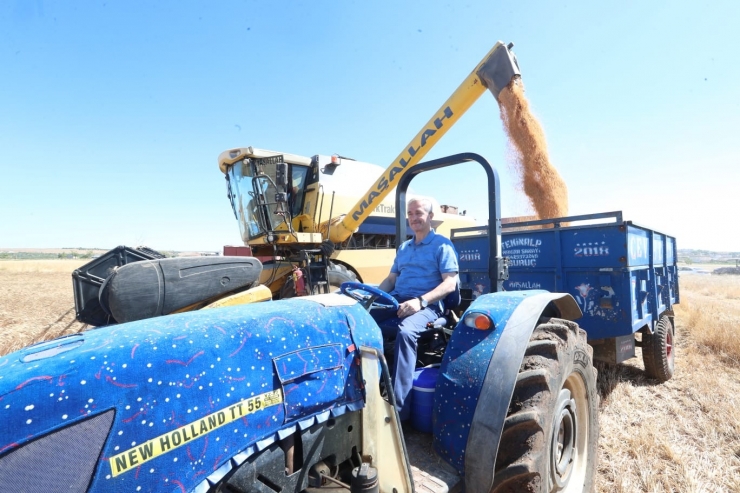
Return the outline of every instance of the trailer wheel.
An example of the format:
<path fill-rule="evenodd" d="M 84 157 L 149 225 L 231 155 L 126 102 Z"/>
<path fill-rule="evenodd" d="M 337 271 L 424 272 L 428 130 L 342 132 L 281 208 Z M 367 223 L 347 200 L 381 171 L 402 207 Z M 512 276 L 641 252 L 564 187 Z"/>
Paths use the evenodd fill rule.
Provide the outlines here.
<path fill-rule="evenodd" d="M 344 282 L 358 282 L 358 279 L 355 273 L 342 264 L 337 264 L 330 262 L 329 265 L 328 270 L 329 292 L 336 292 Z"/>
<path fill-rule="evenodd" d="M 502 434 L 495 466 L 493 493 L 522 491 L 533 492 L 590 492 L 593 488 L 597 461 L 598 421 L 598 396 L 596 388 L 596 373 L 592 361 L 592 348 L 586 343 L 586 333 L 574 322 L 557 319 L 549 319 L 537 327 L 531 336 L 519 373 Z"/>
<path fill-rule="evenodd" d="M 671 379 L 674 373 L 675 361 L 675 334 L 672 322 L 668 316 L 664 314 L 660 318 L 652 335 L 646 329 L 643 333 L 642 351 L 646 374 L 650 377 L 656 379 L 661 382 L 665 382 Z"/>

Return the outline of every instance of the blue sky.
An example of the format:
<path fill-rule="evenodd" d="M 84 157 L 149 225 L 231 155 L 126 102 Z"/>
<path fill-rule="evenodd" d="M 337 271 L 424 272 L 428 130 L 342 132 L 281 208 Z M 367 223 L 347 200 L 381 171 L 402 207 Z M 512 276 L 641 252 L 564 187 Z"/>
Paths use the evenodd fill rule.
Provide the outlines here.
<path fill-rule="evenodd" d="M 161 250 L 220 250 L 222 245 L 240 243 L 238 228 L 225 195 L 225 181 L 215 162 L 220 151 L 241 145 L 307 155 L 337 153 L 386 167 L 497 41 L 514 42 L 528 97 L 545 130 L 552 160 L 569 186 L 570 214 L 624 210 L 626 218 L 676 236 L 679 247 L 740 251 L 736 214 L 740 209 L 740 57 L 739 2 L 563 2 L 253 2 L 121 1 L 49 2 L 41 0 L 0 1 L 0 248 L 149 246 Z M 527 203 L 506 163 L 507 147 L 495 99 L 486 93 L 428 155 L 428 159 L 465 151 L 481 153 L 499 169 L 504 216 L 529 214 Z M 415 185 L 415 189 L 482 217 L 486 195 L 476 169 L 461 167 Z"/>

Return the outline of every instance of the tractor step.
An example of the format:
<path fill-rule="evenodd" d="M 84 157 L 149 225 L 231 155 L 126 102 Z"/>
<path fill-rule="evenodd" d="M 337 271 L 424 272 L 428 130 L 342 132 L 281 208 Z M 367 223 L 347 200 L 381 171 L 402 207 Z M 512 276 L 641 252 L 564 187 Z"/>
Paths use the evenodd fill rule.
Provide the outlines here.
<path fill-rule="evenodd" d="M 432 444 L 433 435 L 415 430 L 409 427 L 404 426 L 403 432 L 414 481 L 414 490 L 418 493 L 442 493 L 462 491 L 462 483 L 461 478 L 453 468 L 443 460 L 434 452 Z"/>

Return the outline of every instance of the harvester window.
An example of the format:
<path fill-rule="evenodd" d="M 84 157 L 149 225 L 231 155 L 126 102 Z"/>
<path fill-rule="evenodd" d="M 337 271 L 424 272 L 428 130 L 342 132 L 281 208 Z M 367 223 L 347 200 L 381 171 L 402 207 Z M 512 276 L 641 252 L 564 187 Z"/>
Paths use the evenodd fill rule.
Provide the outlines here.
<path fill-rule="evenodd" d="M 261 214 L 259 205 L 254 195 L 253 182 L 253 174 L 248 160 L 244 160 L 247 161 L 231 167 L 228 174 L 229 198 L 233 205 L 239 224 L 243 241 L 246 242 L 264 234 L 260 227 L 260 220 Z M 258 188 L 263 188 L 259 184 Z M 262 190 L 263 194 L 267 190 Z"/>
<path fill-rule="evenodd" d="M 291 188 L 289 191 L 289 206 L 292 216 L 295 217 L 301 215 L 303 206 L 304 196 L 304 192 L 306 184 L 306 179 L 309 169 L 308 167 L 292 164 L 291 167 Z"/>

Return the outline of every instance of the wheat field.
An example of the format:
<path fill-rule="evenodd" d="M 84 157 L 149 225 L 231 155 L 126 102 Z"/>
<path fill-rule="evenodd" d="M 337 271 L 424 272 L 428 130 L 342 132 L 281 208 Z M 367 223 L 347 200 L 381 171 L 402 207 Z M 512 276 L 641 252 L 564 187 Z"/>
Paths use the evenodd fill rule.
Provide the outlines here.
<path fill-rule="evenodd" d="M 638 357 L 615 367 L 599 366 L 598 386 L 601 395 L 599 457 L 597 492 L 699 493 L 740 492 L 740 338 L 734 332 L 740 325 L 740 276 L 682 275 L 680 282 L 681 304 L 676 307 L 676 368 L 674 378 L 663 385 L 645 377 L 639 348 Z M 80 260 L 50 260 L 46 261 L 0 261 L 0 354 L 6 354 L 31 343 L 86 329 L 75 319 L 71 272 L 86 261 Z"/>
<path fill-rule="evenodd" d="M 78 267 L 87 262 L 86 260 L 0 260 L 0 354 L 5 354 L 19 349 L 29 344 L 77 332 L 84 329 L 85 325 L 76 321 L 75 317 L 73 287 L 71 273 Z"/>
<path fill-rule="evenodd" d="M 691 493 L 740 492 L 740 338 L 733 332 L 740 324 L 740 276 L 722 276 L 689 274 L 680 277 L 681 304 L 676 307 L 676 369 L 673 379 L 662 385 L 645 377 L 638 347 L 638 357 L 616 367 L 599 367 L 599 385 L 602 398 L 600 417 L 601 425 L 598 492 L 672 492 Z"/>

